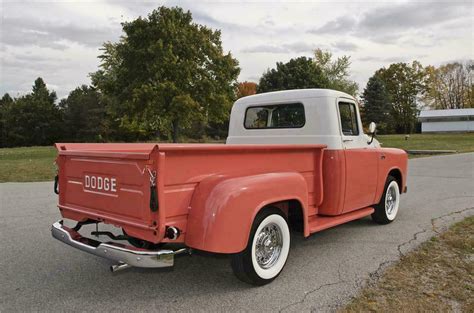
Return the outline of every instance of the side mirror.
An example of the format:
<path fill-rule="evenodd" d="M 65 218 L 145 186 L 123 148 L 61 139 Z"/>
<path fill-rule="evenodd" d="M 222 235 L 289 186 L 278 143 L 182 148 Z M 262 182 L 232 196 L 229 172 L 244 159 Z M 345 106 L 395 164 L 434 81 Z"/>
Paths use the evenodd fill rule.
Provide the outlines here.
<path fill-rule="evenodd" d="M 368 131 L 371 136 L 371 140 L 368 142 L 366 142 L 370 145 L 373 141 L 376 133 L 376 124 L 373 122 L 372 121 L 369 125 Z"/>
<path fill-rule="evenodd" d="M 374 134 L 376 130 L 376 124 L 373 122 L 372 121 L 369 125 L 369 130 L 368 128 L 369 134 Z"/>

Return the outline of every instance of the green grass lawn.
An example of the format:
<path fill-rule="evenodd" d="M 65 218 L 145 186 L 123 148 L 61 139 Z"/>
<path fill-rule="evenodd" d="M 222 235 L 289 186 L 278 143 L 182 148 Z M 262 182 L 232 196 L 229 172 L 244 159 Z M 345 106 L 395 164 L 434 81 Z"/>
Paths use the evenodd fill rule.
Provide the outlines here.
<path fill-rule="evenodd" d="M 56 154 L 55 147 L 34 147 L 6 148 L 0 149 L 0 182 L 15 182 L 44 181 L 53 180 L 55 173 L 55 169 L 53 164 Z M 418 150 L 456 150 L 459 152 L 474 152 L 474 133 L 466 134 L 412 134 L 407 141 L 404 135 L 381 135 L 377 137 L 384 147 L 395 147 L 407 150 L 413 149 Z"/>
<path fill-rule="evenodd" d="M 51 146 L 49 147 L 34 147 L 6 148 L 0 149 L 0 182 L 20 182 L 43 181 L 54 180 L 55 168 L 53 164 L 56 154 L 56 149 Z"/>
<path fill-rule="evenodd" d="M 381 142 L 383 147 L 394 147 L 406 150 L 455 150 L 459 152 L 474 152 L 474 133 L 445 133 L 441 134 L 414 134 L 410 135 L 409 139 L 405 141 L 405 135 L 378 135 L 376 138 Z"/>

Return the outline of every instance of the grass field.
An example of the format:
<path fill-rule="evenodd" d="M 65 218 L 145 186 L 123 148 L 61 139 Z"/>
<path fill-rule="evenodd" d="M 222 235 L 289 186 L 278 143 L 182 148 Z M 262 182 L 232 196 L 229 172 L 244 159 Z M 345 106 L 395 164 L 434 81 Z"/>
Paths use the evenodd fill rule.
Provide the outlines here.
<path fill-rule="evenodd" d="M 55 173 L 53 164 L 56 153 L 54 147 L 23 147 L 21 148 L 6 148 L 0 149 L 0 182 L 15 182 L 42 181 L 53 180 Z M 406 141 L 404 135 L 381 135 L 377 137 L 384 147 L 395 147 L 403 149 L 438 150 L 456 150 L 459 152 L 474 152 L 474 133 L 466 134 L 414 134 Z"/>
<path fill-rule="evenodd" d="M 414 251 L 401 258 L 400 262 L 387 269 L 375 286 L 368 286 L 340 312 L 348 312 L 474 312 L 474 217 L 470 217 L 456 224 L 443 234 L 434 237 L 429 241 L 424 243 Z"/>
<path fill-rule="evenodd" d="M 474 152 L 474 133 L 445 133 L 441 134 L 413 134 L 405 141 L 405 135 L 380 135 L 376 138 L 382 143 L 383 147 L 394 147 L 406 150 L 455 150 L 459 152 Z"/>
<path fill-rule="evenodd" d="M 20 148 L 6 148 L 0 149 L 0 182 L 20 182 L 43 181 L 54 180 L 55 168 L 53 164 L 56 155 L 56 151 L 54 147 L 22 147 Z"/>

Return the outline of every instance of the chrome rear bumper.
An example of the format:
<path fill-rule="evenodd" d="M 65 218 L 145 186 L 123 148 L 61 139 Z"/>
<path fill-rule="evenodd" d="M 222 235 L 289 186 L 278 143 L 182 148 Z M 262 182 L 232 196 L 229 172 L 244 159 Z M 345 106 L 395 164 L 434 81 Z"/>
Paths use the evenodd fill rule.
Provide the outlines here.
<path fill-rule="evenodd" d="M 78 249 L 104 258 L 118 262 L 120 264 L 126 264 L 132 266 L 138 267 L 153 268 L 170 267 L 174 265 L 174 256 L 177 254 L 185 253 L 187 249 L 182 249 L 177 251 L 169 250 L 165 250 L 151 251 L 137 248 L 113 242 L 104 243 L 90 238 L 83 237 L 77 232 L 63 225 L 62 219 L 52 225 L 52 236 L 60 241 Z"/>

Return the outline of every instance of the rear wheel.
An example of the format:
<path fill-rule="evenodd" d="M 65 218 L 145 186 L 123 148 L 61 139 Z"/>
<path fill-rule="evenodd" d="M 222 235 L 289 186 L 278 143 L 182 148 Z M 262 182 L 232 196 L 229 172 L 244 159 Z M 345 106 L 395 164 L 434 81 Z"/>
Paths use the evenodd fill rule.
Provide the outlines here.
<path fill-rule="evenodd" d="M 287 260 L 290 246 L 290 234 L 288 224 L 281 211 L 275 208 L 271 208 L 258 214 L 253 224 L 246 249 L 240 253 L 233 255 L 231 260 L 231 264 L 235 275 L 241 280 L 248 283 L 256 285 L 264 285 L 269 283 L 275 279 L 281 272 Z"/>
<path fill-rule="evenodd" d="M 393 176 L 389 176 L 386 182 L 384 192 L 380 201 L 375 207 L 375 211 L 372 215 L 372 219 L 377 223 L 382 224 L 387 224 L 392 222 L 396 217 L 399 209 L 400 197 L 400 188 L 397 181 Z"/>

